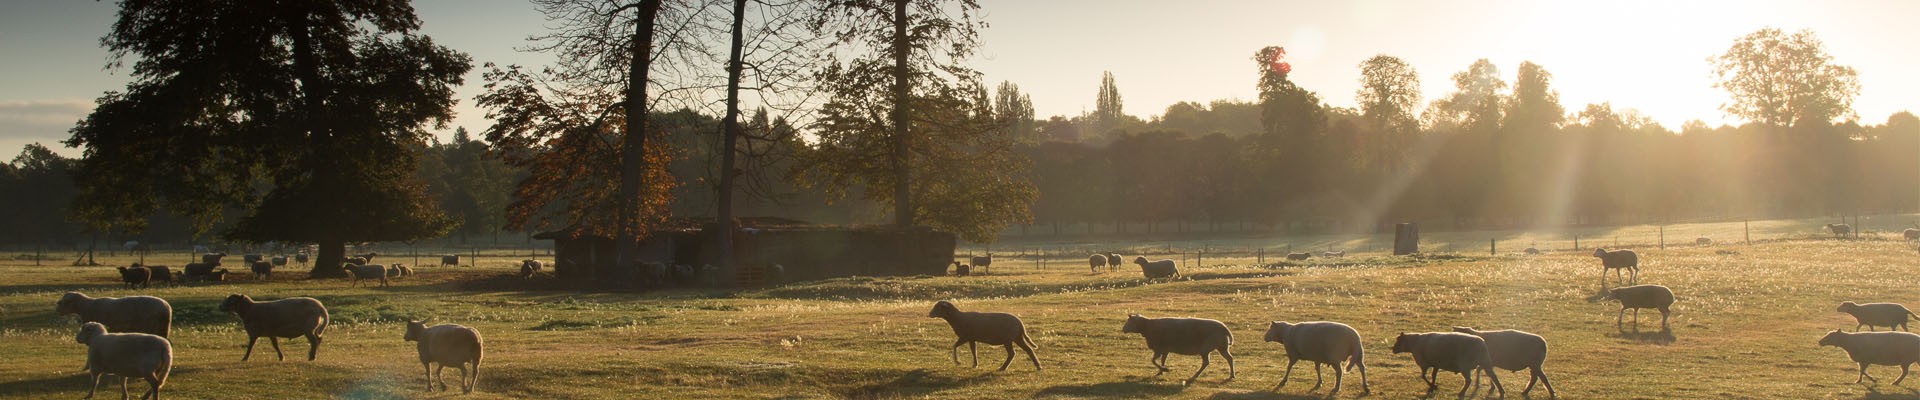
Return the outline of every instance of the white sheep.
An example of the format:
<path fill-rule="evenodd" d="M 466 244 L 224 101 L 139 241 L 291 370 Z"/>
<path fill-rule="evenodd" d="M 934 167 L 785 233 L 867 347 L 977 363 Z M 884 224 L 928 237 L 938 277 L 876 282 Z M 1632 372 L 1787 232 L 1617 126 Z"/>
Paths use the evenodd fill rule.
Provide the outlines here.
<path fill-rule="evenodd" d="M 1105 255 L 1099 254 L 1093 254 L 1088 259 L 1091 271 L 1098 274 L 1100 268 L 1108 266 L 1106 264 L 1107 259 Z"/>
<path fill-rule="evenodd" d="M 349 264 L 345 266 L 350 276 L 350 287 L 357 286 L 364 280 L 372 279 L 378 281 L 381 287 L 387 287 L 389 283 L 387 279 L 387 270 L 385 266 L 376 264 L 364 265 Z"/>
<path fill-rule="evenodd" d="M 1458 395 L 1463 398 L 1468 391 L 1476 386 L 1476 371 L 1483 371 L 1503 398 L 1505 392 L 1496 375 L 1484 339 L 1476 336 L 1452 332 L 1429 332 L 1425 333 L 1402 333 L 1395 339 L 1392 349 L 1393 354 L 1410 353 L 1421 370 L 1421 379 L 1429 384 L 1429 392 L 1438 388 L 1437 375 L 1442 370 L 1463 374 L 1463 387 Z M 1428 377 L 1428 370 L 1432 370 L 1432 378 Z"/>
<path fill-rule="evenodd" d="M 1637 253 L 1629 249 L 1616 250 L 1610 251 L 1603 248 L 1596 248 L 1593 256 L 1601 259 L 1603 266 L 1603 272 L 1601 278 L 1601 287 L 1606 288 L 1605 274 L 1610 271 L 1616 274 L 1616 281 L 1618 280 L 1622 269 L 1631 270 L 1630 284 L 1637 284 L 1638 258 Z"/>
<path fill-rule="evenodd" d="M 98 322 L 114 332 L 153 334 L 162 337 L 168 337 L 173 310 L 169 303 L 162 299 L 150 296 L 131 296 L 119 298 L 107 297 L 94 298 L 78 292 L 68 292 L 56 301 L 55 310 L 58 315 L 76 314 L 82 323 Z"/>
<path fill-rule="evenodd" d="M 1171 278 L 1179 275 L 1178 269 L 1174 260 L 1165 259 L 1149 261 L 1143 257 L 1136 257 L 1133 262 L 1141 267 L 1145 278 L 1150 279 Z"/>
<path fill-rule="evenodd" d="M 1912 228 L 1907 228 L 1903 230 L 1903 236 L 1905 240 L 1911 241 L 1916 240 L 1920 240 L 1920 229 Z"/>
<path fill-rule="evenodd" d="M 1675 297 L 1672 291 L 1665 286 L 1648 284 L 1610 289 L 1604 299 L 1609 300 L 1618 300 L 1622 307 L 1616 319 L 1616 326 L 1620 325 L 1626 311 L 1631 308 L 1634 312 L 1636 330 L 1638 326 L 1637 314 L 1639 309 L 1647 308 L 1658 309 L 1662 314 L 1661 324 L 1663 331 L 1668 330 L 1668 318 L 1670 314 L 1670 307 L 1675 301 Z"/>
<path fill-rule="evenodd" d="M 1122 264 L 1123 259 L 1119 254 L 1115 253 L 1108 253 L 1106 256 L 1106 260 L 1109 271 L 1116 270 L 1118 266 Z"/>
<path fill-rule="evenodd" d="M 1188 318 L 1147 318 L 1137 314 L 1130 314 L 1122 329 L 1123 333 L 1139 333 L 1146 339 L 1148 347 L 1154 354 L 1150 360 L 1158 370 L 1156 377 L 1170 370 L 1165 364 L 1168 354 L 1197 355 L 1202 358 L 1202 365 L 1182 384 L 1191 385 L 1210 363 L 1210 353 L 1217 352 L 1229 362 L 1230 376 L 1222 383 L 1233 381 L 1235 374 L 1234 359 L 1229 350 L 1233 342 L 1231 331 L 1220 321 L 1210 319 Z"/>
<path fill-rule="evenodd" d="M 1867 374 L 1866 370 L 1869 365 L 1899 365 L 1903 373 L 1893 382 L 1896 386 L 1903 380 L 1912 364 L 1920 361 L 1920 335 L 1907 332 L 1884 332 L 1848 333 L 1837 329 L 1822 337 L 1817 344 L 1821 346 L 1836 346 L 1845 350 L 1851 360 L 1859 364 L 1860 370 L 1855 383 L 1861 383 L 1863 379 L 1876 379 Z"/>
<path fill-rule="evenodd" d="M 1346 324 L 1322 321 L 1295 323 L 1273 321 L 1264 335 L 1264 341 L 1282 343 L 1288 360 L 1287 368 L 1282 381 L 1272 389 L 1276 391 L 1288 382 L 1292 369 L 1298 361 L 1303 359 L 1314 362 L 1317 383 L 1310 391 L 1318 389 L 1322 385 L 1321 370 L 1323 365 L 1332 365 L 1336 375 L 1336 385 L 1328 395 L 1339 393 L 1344 375 L 1341 364 L 1346 362 L 1348 371 L 1358 366 L 1361 374 L 1363 394 L 1369 393 L 1360 337 L 1356 330 Z"/>
<path fill-rule="evenodd" d="M 1547 342 L 1539 335 L 1517 330 L 1494 330 L 1482 331 L 1467 327 L 1453 327 L 1455 332 L 1478 336 L 1485 340 L 1489 355 L 1495 367 L 1516 372 L 1523 369 L 1530 369 L 1530 380 L 1522 396 L 1526 396 L 1537 383 L 1543 384 L 1549 392 L 1550 398 L 1556 395 L 1542 368 L 1548 351 Z"/>
<path fill-rule="evenodd" d="M 957 348 L 964 343 L 968 346 L 973 359 L 973 368 L 978 366 L 976 343 L 983 343 L 993 346 L 1005 346 L 1007 357 L 998 371 L 1005 371 L 1015 356 L 1013 349 L 1016 345 L 1024 350 L 1037 370 L 1041 369 L 1034 351 L 1037 347 L 1025 330 L 1023 322 L 1016 316 L 1008 313 L 984 312 L 963 312 L 950 302 L 943 300 L 936 303 L 928 315 L 929 318 L 940 318 L 946 321 L 957 336 L 957 340 L 951 347 L 951 357 L 955 365 L 959 364 L 957 357 Z"/>
<path fill-rule="evenodd" d="M 419 321 L 409 321 L 404 336 L 404 340 L 417 342 L 416 346 L 420 362 L 426 370 L 427 390 L 432 391 L 434 382 L 439 382 L 442 392 L 448 389 L 441 372 L 450 364 L 460 371 L 460 380 L 464 393 L 471 393 L 477 385 L 480 366 L 483 356 L 484 341 L 479 332 L 473 328 L 452 324 L 445 324 L 428 327 Z M 435 363 L 439 363 L 438 369 L 431 366 Z M 471 370 L 466 366 L 471 363 Z"/>
<path fill-rule="evenodd" d="M 310 343 L 309 362 L 314 360 L 324 332 L 330 320 L 329 313 L 320 301 L 307 297 L 286 298 L 272 301 L 256 302 L 246 295 L 231 294 L 219 306 L 218 311 L 235 313 L 240 319 L 249 339 L 242 361 L 247 361 L 258 338 L 263 336 L 268 337 L 279 359 L 285 360 L 277 341 L 278 338 L 306 337 Z"/>
<path fill-rule="evenodd" d="M 150 386 L 149 391 L 142 395 L 142 399 L 158 399 L 160 391 L 170 373 L 173 357 L 170 343 L 166 338 L 155 335 L 140 333 L 109 333 L 106 326 L 96 322 L 89 322 L 82 326 L 74 340 L 88 347 L 86 366 L 92 382 L 86 398 L 92 398 L 104 374 L 112 374 L 120 377 L 123 399 L 128 397 L 127 382 L 129 378 L 137 377 L 147 381 Z"/>
<path fill-rule="evenodd" d="M 1851 301 L 1843 301 L 1835 311 L 1849 314 L 1855 317 L 1857 322 L 1856 331 L 1862 326 L 1866 326 L 1871 332 L 1877 326 L 1886 326 L 1891 330 L 1897 327 L 1901 330 L 1906 331 L 1910 316 L 1920 318 L 1907 308 L 1902 305 L 1894 303 L 1875 303 L 1857 304 Z"/>

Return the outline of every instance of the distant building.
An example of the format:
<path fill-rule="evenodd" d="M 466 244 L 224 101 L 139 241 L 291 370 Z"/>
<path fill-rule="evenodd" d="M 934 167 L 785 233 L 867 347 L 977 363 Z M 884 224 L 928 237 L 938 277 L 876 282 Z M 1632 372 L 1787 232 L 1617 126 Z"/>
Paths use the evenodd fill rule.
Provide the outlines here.
<path fill-rule="evenodd" d="M 717 237 L 709 231 L 717 225 L 684 219 L 673 224 L 681 227 L 658 230 L 640 242 L 640 262 L 667 266 L 665 270 L 620 271 L 615 264 L 617 253 L 612 239 L 566 230 L 536 234 L 535 239 L 554 240 L 554 274 L 563 279 L 623 286 L 681 286 L 711 284 L 736 287 L 748 287 L 787 282 L 849 276 L 943 275 L 952 259 L 957 240 L 953 234 L 925 228 L 899 228 L 888 226 L 821 226 L 780 218 L 742 218 L 734 236 L 737 271 L 731 277 L 683 276 L 672 266 L 683 265 L 699 270 L 704 265 L 719 265 Z M 782 273 L 775 273 L 771 265 L 780 264 Z"/>

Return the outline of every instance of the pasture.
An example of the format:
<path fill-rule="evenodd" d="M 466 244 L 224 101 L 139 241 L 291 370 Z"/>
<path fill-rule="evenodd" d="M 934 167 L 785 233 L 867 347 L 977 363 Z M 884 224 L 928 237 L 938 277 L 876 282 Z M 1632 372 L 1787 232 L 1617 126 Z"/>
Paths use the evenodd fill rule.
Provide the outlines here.
<path fill-rule="evenodd" d="M 1539 255 L 1468 253 L 1396 258 L 1375 254 L 1262 265 L 1243 258 L 1208 259 L 1208 267 L 1181 266 L 1185 277 L 1169 282 L 1142 282 L 1136 266 L 1095 274 L 1062 258 L 1043 271 L 1029 260 L 997 260 L 991 275 L 967 277 L 846 278 L 735 292 L 687 289 L 640 293 L 558 291 L 549 280 L 521 281 L 506 264 L 459 267 L 421 266 L 419 276 L 395 280 L 393 287 L 349 287 L 345 280 L 307 280 L 297 267 L 268 282 L 247 281 L 123 290 L 110 267 L 35 266 L 14 258 L 0 267 L 0 398 L 77 398 L 85 394 L 84 346 L 72 342 L 78 324 L 55 316 L 51 307 L 60 293 L 77 290 L 96 296 L 155 295 L 173 304 L 175 367 L 165 393 L 174 398 L 1186 398 L 1221 399 L 1322 398 L 1329 387 L 1312 392 L 1312 366 L 1302 362 L 1289 386 L 1271 393 L 1285 366 L 1281 345 L 1260 341 L 1268 321 L 1340 320 L 1361 331 L 1373 398 L 1415 398 L 1427 395 L 1409 355 L 1389 353 L 1393 334 L 1463 327 L 1522 329 L 1543 335 L 1551 345 L 1546 370 L 1562 398 L 1906 398 L 1920 396 L 1920 381 L 1891 386 L 1897 367 L 1873 367 L 1880 383 L 1852 384 L 1856 368 L 1839 348 L 1814 345 L 1825 330 L 1853 326 L 1852 318 L 1833 309 L 1841 300 L 1920 303 L 1920 263 L 1913 244 L 1881 235 L 1846 240 L 1809 235 L 1744 244 L 1641 246 L 1640 282 L 1668 285 L 1679 295 L 1670 332 L 1660 332 L 1657 312 L 1643 312 L 1638 327 L 1615 328 L 1616 304 L 1600 301 L 1599 264 L 1589 250 L 1553 249 Z M 282 341 L 289 360 L 276 361 L 268 344 L 260 343 L 251 362 L 239 362 L 245 338 L 235 317 L 215 310 L 229 292 L 261 299 L 314 296 L 329 306 L 333 318 L 316 362 L 304 362 L 305 340 Z M 1234 331 L 1238 378 L 1227 383 L 1228 365 L 1221 358 L 1191 387 L 1178 384 L 1199 365 L 1198 357 L 1170 355 L 1171 372 L 1155 378 L 1142 337 L 1119 332 L 1128 313 L 1219 319 Z M 484 333 L 488 351 L 477 393 L 467 396 L 426 393 L 412 343 L 400 339 L 408 319 L 469 325 Z M 1020 358 L 1005 372 L 995 372 L 1005 350 L 982 346 L 979 367 L 954 366 L 947 356 L 953 335 L 943 321 L 925 317 L 934 300 L 951 299 L 964 311 L 1008 311 L 1024 318 L 1045 370 L 1037 373 Z M 1526 375 L 1501 370 L 1510 398 L 1520 398 Z M 1461 379 L 1443 373 L 1434 398 L 1451 398 Z M 1337 398 L 1359 397 L 1357 373 Z M 100 262 L 119 266 L 131 261 L 124 256 Z"/>

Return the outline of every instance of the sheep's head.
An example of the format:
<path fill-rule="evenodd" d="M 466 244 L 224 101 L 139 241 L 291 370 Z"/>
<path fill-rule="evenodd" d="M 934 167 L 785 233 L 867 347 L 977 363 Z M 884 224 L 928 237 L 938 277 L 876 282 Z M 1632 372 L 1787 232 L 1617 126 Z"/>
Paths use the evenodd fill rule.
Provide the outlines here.
<path fill-rule="evenodd" d="M 1140 333 L 1144 331 L 1144 325 L 1148 324 L 1148 319 L 1138 314 L 1130 314 L 1127 321 L 1123 326 L 1122 333 Z"/>
<path fill-rule="evenodd" d="M 1411 351 L 1414 344 L 1419 338 L 1417 334 L 1411 334 L 1402 332 L 1395 339 L 1392 348 L 1392 353 L 1397 354 Z"/>
<path fill-rule="evenodd" d="M 78 312 L 77 308 L 79 303 L 89 298 L 85 295 L 77 292 L 66 292 L 56 303 L 56 313 L 60 315 L 73 314 Z"/>
<path fill-rule="evenodd" d="M 1843 301 L 1836 310 L 1838 312 L 1849 313 L 1858 308 L 1857 304 L 1851 301 Z"/>
<path fill-rule="evenodd" d="M 1481 332 L 1469 327 L 1459 327 L 1452 327 L 1453 332 L 1466 334 L 1478 336 Z"/>
<path fill-rule="evenodd" d="M 1283 337 L 1286 331 L 1294 325 L 1284 321 L 1272 321 L 1264 336 L 1264 341 L 1269 342 L 1275 342 L 1284 344 Z"/>
<path fill-rule="evenodd" d="M 82 326 L 76 336 L 76 342 L 82 344 L 89 344 L 92 339 L 108 333 L 106 327 L 98 322 L 88 322 Z"/>
<path fill-rule="evenodd" d="M 1594 257 L 1604 257 L 1607 253 L 1606 249 L 1602 248 L 1596 248 L 1593 254 Z"/>
<path fill-rule="evenodd" d="M 959 311 L 955 305 L 948 301 L 943 300 L 936 303 L 928 315 L 929 318 L 945 318 L 950 317 L 958 313 Z"/>
<path fill-rule="evenodd" d="M 1603 301 L 1607 301 L 1619 299 L 1618 294 L 1620 290 L 1625 288 L 1610 288 L 1612 289 L 1607 289 L 1605 295 L 1600 299 Z"/>
<path fill-rule="evenodd" d="M 1830 332 L 1821 338 L 1818 342 L 1818 346 L 1840 346 L 1840 341 L 1850 334 L 1836 328 L 1834 331 Z"/>
<path fill-rule="evenodd" d="M 1137 256 L 1133 261 L 1133 263 L 1138 264 L 1143 266 L 1149 262 L 1144 256 Z"/>
<path fill-rule="evenodd" d="M 403 336 L 404 341 L 417 341 L 425 328 L 423 321 L 410 320 L 407 324 L 405 332 Z"/>
<path fill-rule="evenodd" d="M 244 311 L 254 303 L 248 296 L 240 294 L 231 294 L 221 302 L 218 308 L 219 312 L 232 312 L 236 313 Z"/>

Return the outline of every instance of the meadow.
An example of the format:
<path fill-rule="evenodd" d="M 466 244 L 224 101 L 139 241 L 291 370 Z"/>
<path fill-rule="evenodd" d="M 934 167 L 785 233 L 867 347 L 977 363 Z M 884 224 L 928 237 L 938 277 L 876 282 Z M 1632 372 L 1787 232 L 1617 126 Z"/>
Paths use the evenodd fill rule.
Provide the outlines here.
<path fill-rule="evenodd" d="M 1660 331 L 1657 312 L 1642 312 L 1639 327 L 1615 327 L 1616 305 L 1600 299 L 1599 263 L 1588 250 L 1552 248 L 1540 255 L 1467 251 L 1401 258 L 1371 253 L 1293 263 L 1235 258 L 1208 259 L 1206 267 L 1183 266 L 1183 279 L 1143 283 L 1135 266 L 1098 274 L 1062 258 L 1043 270 L 1031 260 L 1005 259 L 987 276 L 854 277 L 739 291 L 685 289 L 636 293 L 565 291 L 548 279 L 519 280 L 505 261 L 468 268 L 428 266 L 388 287 L 349 287 L 345 280 L 310 280 L 297 268 L 270 282 L 238 281 L 129 290 L 119 286 L 110 267 L 35 266 L 22 259 L 0 260 L 0 398 L 76 398 L 85 394 L 84 346 L 72 342 L 77 325 L 52 313 L 61 292 L 80 291 L 96 296 L 155 295 L 173 304 L 175 367 L 165 392 L 173 398 L 1142 398 L 1295 399 L 1327 397 L 1328 386 L 1312 392 L 1311 365 L 1302 363 L 1289 386 L 1271 392 L 1286 365 L 1281 345 L 1260 340 L 1269 320 L 1346 322 L 1361 331 L 1372 398 L 1452 398 L 1460 377 L 1442 375 L 1440 389 L 1427 393 L 1409 356 L 1389 353 L 1394 334 L 1465 327 L 1522 329 L 1543 335 L 1551 345 L 1546 370 L 1561 398 L 1920 398 L 1920 380 L 1892 386 L 1898 368 L 1873 367 L 1880 381 L 1854 385 L 1855 367 L 1840 349 L 1814 345 L 1827 330 L 1853 327 L 1852 318 L 1833 309 L 1841 300 L 1920 303 L 1920 266 L 1914 245 L 1882 232 L 1840 240 L 1805 230 L 1744 244 L 1637 246 L 1643 258 L 1639 282 L 1669 285 L 1679 296 L 1668 333 Z M 315 362 L 306 362 L 304 340 L 283 341 L 288 361 L 275 361 L 269 345 L 261 342 L 250 362 L 239 361 L 246 341 L 235 316 L 215 311 L 219 300 L 233 292 L 264 299 L 311 295 L 329 306 L 333 319 Z M 1197 356 L 1170 356 L 1172 371 L 1155 378 L 1142 337 L 1119 331 L 1128 314 L 1217 318 L 1233 328 L 1237 380 L 1220 358 L 1191 387 L 1179 384 L 1199 363 Z M 412 344 L 400 338 L 410 318 L 473 326 L 486 335 L 487 353 L 478 393 L 463 395 L 426 392 Z M 947 357 L 953 334 L 943 321 L 925 317 L 934 300 L 953 299 L 963 311 L 1008 311 L 1024 318 L 1045 370 L 1035 372 L 1022 356 L 1005 372 L 995 372 L 1005 350 L 982 346 L 979 367 L 955 366 Z M 1511 398 L 1520 398 L 1526 375 L 1500 371 Z M 1356 373 L 1336 398 L 1361 397 Z M 130 262 L 124 255 L 99 261 L 110 266 Z"/>

